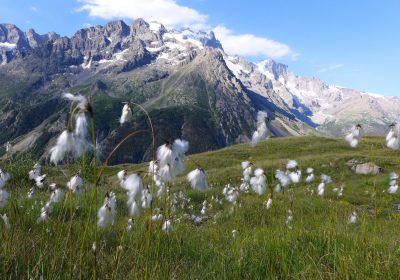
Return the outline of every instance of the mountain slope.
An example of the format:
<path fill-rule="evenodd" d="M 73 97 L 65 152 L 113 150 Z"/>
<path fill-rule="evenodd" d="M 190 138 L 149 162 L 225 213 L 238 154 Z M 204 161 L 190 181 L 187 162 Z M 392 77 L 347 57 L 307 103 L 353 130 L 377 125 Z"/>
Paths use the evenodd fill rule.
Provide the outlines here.
<path fill-rule="evenodd" d="M 356 122 L 363 122 L 365 131 L 373 134 L 384 133 L 386 124 L 396 118 L 400 103 L 397 98 L 380 97 L 356 91 L 328 85 L 315 78 L 296 77 L 285 65 L 269 60 L 254 64 L 239 57 L 226 54 L 213 32 L 194 31 L 189 29 L 177 30 L 168 30 L 161 24 L 156 22 L 148 23 L 140 19 L 128 25 L 121 21 L 113 21 L 103 26 L 97 26 L 79 30 L 70 38 L 51 33 L 39 35 L 32 30 L 25 32 L 10 24 L 0 24 L 0 52 L 2 58 L 0 68 L 0 127 L 4 132 L 0 137 L 0 145 L 10 140 L 18 152 L 33 152 L 34 156 L 45 158 L 56 137 L 66 126 L 69 104 L 61 97 L 63 92 L 81 93 L 90 98 L 95 110 L 96 137 L 105 154 L 130 131 L 148 127 L 147 123 L 142 114 L 135 110 L 133 121 L 120 127 L 118 121 L 123 102 L 131 101 L 141 104 L 152 114 L 158 145 L 166 138 L 189 137 L 192 144 L 190 152 L 199 152 L 248 141 L 255 128 L 255 117 L 258 110 L 267 111 L 271 120 L 269 127 L 274 136 L 301 135 L 318 132 L 333 135 L 341 135 Z M 149 137 L 142 135 L 129 143 L 138 147 L 134 154 L 121 153 L 116 156 L 113 163 L 139 161 L 150 157 Z M 156 119 L 161 117 L 170 121 Z"/>

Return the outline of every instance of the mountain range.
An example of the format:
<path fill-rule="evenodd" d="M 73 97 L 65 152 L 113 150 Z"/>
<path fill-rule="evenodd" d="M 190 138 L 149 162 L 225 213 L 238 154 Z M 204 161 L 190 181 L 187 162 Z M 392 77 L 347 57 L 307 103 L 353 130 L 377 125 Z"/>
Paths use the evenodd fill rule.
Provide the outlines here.
<path fill-rule="evenodd" d="M 155 128 L 156 144 L 161 144 L 165 139 L 186 138 L 191 144 L 190 153 L 212 150 L 236 143 L 249 141 L 256 125 L 256 115 L 259 110 L 268 112 L 270 119 L 269 128 L 273 136 L 303 135 L 313 133 L 340 137 L 355 123 L 362 123 L 365 133 L 374 135 L 385 133 L 388 124 L 397 119 L 397 113 L 400 108 L 400 98 L 388 97 L 327 84 L 317 78 L 297 76 L 285 65 L 269 59 L 257 63 L 249 62 L 244 58 L 227 54 L 213 32 L 195 31 L 190 29 L 168 30 L 160 23 L 139 19 L 128 25 L 120 20 L 110 22 L 103 26 L 96 26 L 78 30 L 72 37 L 64 37 L 52 32 L 40 36 L 32 29 L 26 32 L 11 24 L 0 24 L 0 134 L 0 146 L 11 140 L 16 153 L 30 152 L 36 158 L 46 159 L 50 148 L 61 131 L 65 129 L 70 105 L 61 95 L 66 92 L 77 93 L 88 96 L 94 108 L 96 133 L 100 154 L 104 156 L 131 131 L 149 128 L 144 113 L 133 107 L 134 120 L 120 126 L 118 120 L 124 102 L 131 101 L 142 105 L 149 112 Z M 111 163 L 137 162 L 151 158 L 151 135 L 146 133 L 128 141 L 113 158 Z"/>

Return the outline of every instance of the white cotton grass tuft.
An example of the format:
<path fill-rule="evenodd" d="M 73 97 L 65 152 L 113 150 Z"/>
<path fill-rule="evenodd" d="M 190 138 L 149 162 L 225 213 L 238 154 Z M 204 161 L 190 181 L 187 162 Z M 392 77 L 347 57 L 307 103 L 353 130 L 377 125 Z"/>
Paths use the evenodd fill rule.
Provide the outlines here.
<path fill-rule="evenodd" d="M 246 192 L 249 190 L 250 186 L 250 176 L 252 172 L 252 169 L 251 162 L 247 161 L 245 161 L 241 163 L 241 164 L 243 171 L 242 183 L 240 186 L 240 190 Z"/>
<path fill-rule="evenodd" d="M 129 218 L 127 223 L 126 230 L 128 232 L 129 232 L 133 229 L 134 223 L 132 218 Z"/>
<path fill-rule="evenodd" d="M 159 166 L 158 167 L 158 162 L 155 160 L 153 160 L 149 162 L 148 173 L 148 174 L 153 176 L 158 174 Z"/>
<path fill-rule="evenodd" d="M 81 194 L 82 192 L 83 183 L 83 179 L 79 176 L 81 176 L 81 172 L 79 170 L 70 180 L 67 184 L 68 189 L 74 193 Z"/>
<path fill-rule="evenodd" d="M 272 198 L 270 198 L 266 201 L 265 206 L 266 204 L 266 209 L 269 210 L 272 204 Z"/>
<path fill-rule="evenodd" d="M 169 219 L 165 221 L 162 226 L 162 231 L 165 233 L 170 234 L 174 232 L 174 228 L 173 225 L 172 220 Z"/>
<path fill-rule="evenodd" d="M 261 141 L 266 139 L 268 135 L 268 130 L 266 121 L 269 121 L 268 115 L 266 112 L 260 111 L 257 114 L 257 128 L 255 132 L 253 133 L 251 141 L 251 145 L 254 147 L 258 143 Z"/>
<path fill-rule="evenodd" d="M 50 161 L 56 165 L 61 162 L 68 153 L 75 153 L 75 139 L 73 133 L 67 130 L 66 130 L 61 133 L 57 139 L 56 144 L 55 146 L 50 149 Z"/>
<path fill-rule="evenodd" d="M 129 121 L 132 117 L 132 111 L 128 103 L 126 103 L 123 107 L 121 115 L 119 122 L 121 125 Z"/>
<path fill-rule="evenodd" d="M 10 230 L 11 229 L 11 225 L 10 224 L 9 219 L 6 213 L 5 213 L 1 215 L 1 217 L 7 230 Z"/>
<path fill-rule="evenodd" d="M 239 196 L 239 191 L 236 189 L 232 187 L 228 184 L 223 189 L 222 194 L 223 194 L 225 198 L 229 203 L 236 204 L 236 202 Z"/>
<path fill-rule="evenodd" d="M 386 143 L 387 147 L 395 150 L 399 149 L 400 145 L 400 137 L 399 139 L 400 133 L 400 125 L 398 122 L 395 122 L 390 125 L 390 129 L 386 137 Z"/>
<path fill-rule="evenodd" d="M 11 178 L 10 174 L 6 172 L 1 169 L 0 170 L 0 189 L 1 189 L 6 185 L 7 181 Z"/>
<path fill-rule="evenodd" d="M 165 141 L 165 143 L 159 147 L 158 148 L 156 152 L 157 160 L 158 160 L 161 167 L 165 166 L 166 165 L 173 165 L 176 157 L 178 155 L 173 151 L 172 147 L 173 147 L 171 142 L 167 141 Z"/>
<path fill-rule="evenodd" d="M 360 124 L 357 124 L 351 128 L 351 132 L 350 133 L 346 135 L 345 140 L 349 143 L 352 148 L 357 148 L 361 139 L 361 130 L 362 128 Z"/>
<path fill-rule="evenodd" d="M 27 195 L 28 199 L 32 199 L 34 197 L 35 193 L 35 192 L 33 188 L 29 188 L 31 189 L 29 190 Z"/>
<path fill-rule="evenodd" d="M 323 196 L 325 192 L 325 189 L 326 185 L 332 182 L 332 180 L 330 176 L 323 174 L 321 176 L 321 182 L 318 186 L 317 189 L 317 193 L 319 196 Z"/>
<path fill-rule="evenodd" d="M 306 171 L 307 175 L 308 174 L 305 180 L 306 183 L 309 184 L 314 181 L 315 177 L 314 173 L 314 169 L 310 167 L 308 167 Z"/>
<path fill-rule="evenodd" d="M 81 156 L 92 148 L 92 145 L 89 143 L 88 138 L 89 125 L 86 114 L 84 112 L 80 112 L 76 118 L 76 121 L 74 137 L 75 146 L 74 153 L 75 156 L 79 157 Z"/>
<path fill-rule="evenodd" d="M 142 203 L 142 208 L 146 209 L 150 209 L 152 204 L 152 196 L 149 186 L 142 191 L 141 201 Z"/>
<path fill-rule="evenodd" d="M 28 172 L 29 178 L 29 179 L 34 180 L 35 180 L 35 178 L 41 175 L 41 165 L 38 163 L 36 163 L 33 168 L 33 169 Z"/>
<path fill-rule="evenodd" d="M 48 207 L 43 207 L 41 210 L 41 212 L 37 220 L 37 224 L 38 223 L 44 222 L 48 220 L 48 213 L 49 215 L 48 211 L 49 213 Z"/>
<path fill-rule="evenodd" d="M 288 174 L 289 177 L 291 182 L 294 184 L 296 184 L 300 182 L 302 173 L 301 174 L 301 170 L 295 170 L 297 171 L 293 171 Z"/>
<path fill-rule="evenodd" d="M 56 188 L 52 193 L 50 197 L 49 201 L 53 203 L 57 203 L 61 202 L 62 198 L 63 200 L 64 194 L 63 190 Z"/>
<path fill-rule="evenodd" d="M 36 186 L 40 189 L 44 187 L 44 183 L 47 177 L 47 175 L 45 174 L 37 176 L 34 179 Z"/>
<path fill-rule="evenodd" d="M 84 96 L 79 94 L 75 95 L 74 95 L 70 93 L 64 93 L 63 96 L 64 98 L 73 102 L 76 102 L 79 109 L 83 111 L 90 111 L 90 105 L 88 99 Z"/>
<path fill-rule="evenodd" d="M 98 212 L 98 226 L 102 228 L 104 228 L 110 225 L 113 225 L 115 220 L 116 212 L 116 198 L 114 192 L 109 192 L 111 193 L 106 193 L 106 194 L 103 205 L 101 207 Z"/>
<path fill-rule="evenodd" d="M 117 173 L 117 178 L 118 178 L 120 182 L 120 186 L 123 187 L 124 184 L 127 176 L 127 172 L 126 170 L 122 170 Z"/>
<path fill-rule="evenodd" d="M 289 169 L 294 169 L 298 167 L 298 164 L 296 160 L 288 160 L 287 164 L 286 165 L 286 169 L 291 170 Z"/>
<path fill-rule="evenodd" d="M 291 209 L 288 210 L 288 215 L 285 221 L 285 224 L 289 227 L 287 228 L 292 229 L 293 215 L 293 213 Z"/>
<path fill-rule="evenodd" d="M 9 193 L 6 190 L 0 189 L 0 208 L 4 208 L 6 205 L 9 197 Z"/>
<path fill-rule="evenodd" d="M 208 184 L 205 171 L 201 168 L 200 167 L 188 173 L 187 178 L 192 188 L 196 190 L 204 190 L 208 189 Z"/>
<path fill-rule="evenodd" d="M 355 224 L 357 221 L 357 212 L 355 211 L 353 211 L 348 220 L 348 224 Z"/>
<path fill-rule="evenodd" d="M 254 191 L 259 195 L 262 195 L 266 193 L 266 185 L 267 187 L 266 177 L 264 174 L 264 170 L 260 168 L 258 168 L 254 171 L 254 175 L 256 175 L 250 179 L 250 183 L 253 190 Z"/>
<path fill-rule="evenodd" d="M 285 174 L 286 173 L 278 169 L 275 173 L 275 178 L 278 180 L 279 184 L 279 189 L 288 187 L 291 182 L 291 181 L 290 177 Z"/>
<path fill-rule="evenodd" d="M 165 182 L 174 181 L 176 176 L 184 173 L 185 169 L 184 160 L 185 162 L 185 154 L 189 149 L 189 145 L 188 141 L 180 139 L 176 139 L 173 143 L 167 141 L 157 149 L 156 155 L 158 162 L 160 179 Z"/>
<path fill-rule="evenodd" d="M 141 178 L 138 174 L 134 173 L 135 174 L 128 175 L 121 185 L 121 187 L 128 191 L 128 195 L 139 201 L 141 200 L 143 188 L 143 182 Z"/>
<path fill-rule="evenodd" d="M 10 154 L 11 152 L 12 154 L 13 148 L 12 144 L 8 141 L 6 144 L 6 153 Z"/>
<path fill-rule="evenodd" d="M 393 194 L 397 193 L 397 192 L 399 188 L 397 181 L 398 179 L 398 174 L 397 174 L 394 172 L 392 172 L 389 177 L 390 177 L 390 179 L 388 191 L 389 194 Z"/>
<path fill-rule="evenodd" d="M 129 212 L 129 215 L 134 218 L 139 217 L 140 215 L 140 206 L 134 197 L 133 195 L 129 196 L 129 193 L 128 195 L 128 199 L 127 204 Z"/>

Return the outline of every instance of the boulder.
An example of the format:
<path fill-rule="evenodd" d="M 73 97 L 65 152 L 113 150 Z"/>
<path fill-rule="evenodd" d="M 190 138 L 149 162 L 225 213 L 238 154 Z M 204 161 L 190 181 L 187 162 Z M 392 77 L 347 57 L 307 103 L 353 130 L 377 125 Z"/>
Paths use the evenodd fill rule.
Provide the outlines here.
<path fill-rule="evenodd" d="M 370 174 L 374 175 L 381 174 L 383 171 L 383 169 L 375 164 L 371 162 L 366 163 L 358 164 L 353 165 L 351 169 L 357 174 L 362 174 L 366 175 Z"/>

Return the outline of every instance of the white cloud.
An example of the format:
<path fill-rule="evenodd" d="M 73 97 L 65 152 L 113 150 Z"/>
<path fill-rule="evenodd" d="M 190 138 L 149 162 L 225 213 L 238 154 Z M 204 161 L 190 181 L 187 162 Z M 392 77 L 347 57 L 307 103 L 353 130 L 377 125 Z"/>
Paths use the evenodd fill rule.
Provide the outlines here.
<path fill-rule="evenodd" d="M 84 4 L 77 11 L 87 11 L 90 16 L 109 20 L 116 18 L 125 18 L 134 20 L 139 18 L 143 18 L 147 21 L 158 21 L 169 27 L 177 28 L 182 27 L 190 27 L 194 29 L 210 30 L 210 27 L 207 22 L 208 16 L 201 13 L 194 9 L 180 5 L 174 0 L 149 0 L 145 1 L 141 0 L 77 0 Z M 266 56 L 272 58 L 277 58 L 288 57 L 295 60 L 298 56 L 288 45 L 263 37 L 259 37 L 252 34 L 237 34 L 224 26 L 220 25 L 212 29 L 221 42 L 223 47 L 227 53 L 245 56 Z"/>
<path fill-rule="evenodd" d="M 343 67 L 343 65 L 341 64 L 333 64 L 335 65 L 331 65 L 327 67 L 321 68 L 316 72 L 320 73 L 323 73 L 339 69 Z"/>
<path fill-rule="evenodd" d="M 158 21 L 169 27 L 194 26 L 204 25 L 207 20 L 207 16 L 200 13 L 194 9 L 177 4 L 175 0 L 111 0 L 81 0 L 81 2 L 85 3 L 78 11 L 88 11 L 89 15 L 93 17 L 99 17 L 104 19 L 123 18 L 135 19 L 142 18 L 148 21 Z"/>
<path fill-rule="evenodd" d="M 263 37 L 258 37 L 252 34 L 234 34 L 234 32 L 224 26 L 218 26 L 213 29 L 214 33 L 215 31 L 216 36 L 221 42 L 223 47 L 227 53 L 231 54 L 235 54 L 245 56 L 257 56 L 261 55 L 266 56 L 273 58 L 290 57 L 295 60 L 298 56 L 298 54 L 294 53 L 288 45 Z"/>
<path fill-rule="evenodd" d="M 34 6 L 30 6 L 29 9 L 34 12 L 38 12 L 38 8 Z"/>

